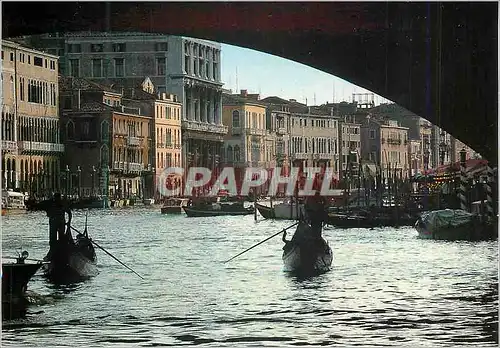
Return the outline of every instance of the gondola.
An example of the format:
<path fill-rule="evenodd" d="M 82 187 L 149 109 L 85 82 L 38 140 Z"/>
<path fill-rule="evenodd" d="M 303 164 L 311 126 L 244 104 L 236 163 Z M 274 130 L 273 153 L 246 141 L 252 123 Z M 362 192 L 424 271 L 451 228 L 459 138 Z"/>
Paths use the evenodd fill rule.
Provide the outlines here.
<path fill-rule="evenodd" d="M 237 216 L 250 215 L 254 213 L 253 207 L 238 209 L 225 209 L 223 208 L 219 210 L 213 209 L 202 209 L 194 207 L 188 207 L 184 206 L 183 208 L 185 212 L 188 217 L 203 217 L 226 216 Z"/>
<path fill-rule="evenodd" d="M 301 275 L 311 275 L 324 273 L 330 270 L 333 260 L 333 252 L 327 241 L 322 236 L 316 236 L 311 226 L 304 221 L 300 221 L 297 226 L 296 230 L 291 240 L 287 241 L 285 238 L 286 235 L 283 236 L 284 245 L 282 258 L 284 265 L 284 271 Z"/>
<path fill-rule="evenodd" d="M 27 285 L 30 280 L 34 275 L 42 266 L 42 262 L 30 263 L 25 262 L 29 254 L 25 251 L 16 258 L 16 262 L 2 262 L 2 318 L 6 320 L 22 317 L 26 313 L 26 308 L 29 302 L 26 297 Z"/>
<path fill-rule="evenodd" d="M 237 202 L 231 203 L 225 202 L 221 202 L 219 198 L 217 198 L 217 202 L 213 203 L 205 202 L 196 203 L 192 205 L 182 207 L 186 213 L 187 217 L 203 217 L 226 216 L 240 216 L 254 214 L 256 208 L 252 207 L 245 208 L 243 202 Z"/>
<path fill-rule="evenodd" d="M 259 212 L 265 219 L 274 219 L 275 217 L 274 209 L 271 207 L 267 206 L 257 203 L 255 203 L 256 210 L 257 208 Z"/>
<path fill-rule="evenodd" d="M 87 228 L 83 233 L 79 233 L 74 241 L 71 231 L 71 227 L 68 225 L 65 233 L 62 239 L 58 240 L 53 248 L 43 260 L 47 261 L 43 266 L 43 270 L 46 278 L 55 283 L 60 283 L 65 284 L 83 281 L 98 274 L 97 263 L 97 259 L 94 247 L 87 233 Z"/>

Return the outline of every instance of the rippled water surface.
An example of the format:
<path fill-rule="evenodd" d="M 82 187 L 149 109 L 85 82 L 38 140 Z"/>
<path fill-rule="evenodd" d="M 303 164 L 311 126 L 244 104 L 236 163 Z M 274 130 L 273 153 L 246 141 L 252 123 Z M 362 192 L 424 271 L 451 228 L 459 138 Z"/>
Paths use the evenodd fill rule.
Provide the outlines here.
<path fill-rule="evenodd" d="M 2 322 L 2 347 L 9 347 L 151 347 L 193 345 L 216 347 L 273 346 L 370 346 L 452 347 L 463 346 L 496 347 L 498 340 L 497 242 L 442 242 L 417 239 L 413 228 L 328 230 L 324 234 L 332 246 L 335 257 L 332 272 L 309 279 L 298 279 L 283 273 L 281 255 L 283 243 L 278 236 L 227 264 L 223 261 L 289 225 L 290 221 L 253 221 L 253 216 L 241 217 L 191 218 L 161 215 L 158 209 L 135 208 L 118 210 L 94 210 L 89 213 L 89 231 L 94 240 L 145 277 L 143 281 L 102 252 L 97 249 L 100 274 L 93 279 L 70 288 L 54 288 L 38 274 L 30 282 L 30 289 L 45 299 L 30 307 L 27 319 Z M 19 248 L 28 249 L 32 258 L 42 258 L 48 249 L 48 224 L 43 213 L 30 213 L 23 216 L 6 216 L 2 222 L 2 255 L 14 256 Z M 83 229 L 84 217 L 82 212 L 76 212 L 73 221 L 76 227 Z"/>

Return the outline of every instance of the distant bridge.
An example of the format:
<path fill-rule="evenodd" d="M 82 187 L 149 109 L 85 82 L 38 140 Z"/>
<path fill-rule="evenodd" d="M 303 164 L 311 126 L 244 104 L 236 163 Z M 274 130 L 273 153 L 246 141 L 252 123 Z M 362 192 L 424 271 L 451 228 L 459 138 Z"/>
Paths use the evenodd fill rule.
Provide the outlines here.
<path fill-rule="evenodd" d="M 3 2 L 3 37 L 53 32 L 94 30 L 157 32 L 203 38 L 258 50 L 293 60 L 335 75 L 383 96 L 436 124 L 480 153 L 493 163 L 497 163 L 498 75 L 498 6 L 497 2 L 423 3 L 238 3 L 115 3 Z"/>

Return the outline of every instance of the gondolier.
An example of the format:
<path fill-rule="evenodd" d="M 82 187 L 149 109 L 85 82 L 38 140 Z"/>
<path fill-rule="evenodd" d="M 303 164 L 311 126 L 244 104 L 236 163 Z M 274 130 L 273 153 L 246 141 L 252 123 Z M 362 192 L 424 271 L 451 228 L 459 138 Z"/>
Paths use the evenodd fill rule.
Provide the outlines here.
<path fill-rule="evenodd" d="M 317 190 L 315 195 L 307 197 L 305 201 L 306 220 L 310 225 L 314 233 L 320 238 L 323 224 L 326 220 L 327 214 L 326 207 L 326 203 L 324 199 Z"/>
<path fill-rule="evenodd" d="M 44 210 L 45 210 L 49 219 L 49 247 L 50 245 L 49 255 L 53 250 L 58 240 L 62 240 L 64 237 L 66 229 L 65 230 L 66 225 L 70 225 L 72 217 L 71 209 L 62 201 L 60 193 L 55 193 L 52 200 L 48 201 L 48 203 Z M 66 222 L 65 216 L 66 212 L 68 215 L 68 221 Z"/>

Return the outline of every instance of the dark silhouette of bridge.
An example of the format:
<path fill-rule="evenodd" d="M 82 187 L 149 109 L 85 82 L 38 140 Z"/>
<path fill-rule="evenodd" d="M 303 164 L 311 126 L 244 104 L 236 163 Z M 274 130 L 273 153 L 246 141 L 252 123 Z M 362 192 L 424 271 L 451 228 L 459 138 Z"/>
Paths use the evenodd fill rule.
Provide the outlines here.
<path fill-rule="evenodd" d="M 2 6 L 3 20 L 2 27 L 4 37 L 55 32 L 90 30 L 95 31 L 135 31 L 154 32 L 203 38 L 258 50 L 296 61 L 335 75 L 383 96 L 436 124 L 480 153 L 493 163 L 497 163 L 498 63 L 498 6 L 497 2 L 423 3 L 309 3 L 239 3 L 129 3 L 3 2 Z"/>

